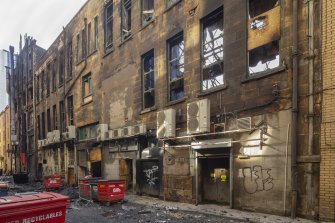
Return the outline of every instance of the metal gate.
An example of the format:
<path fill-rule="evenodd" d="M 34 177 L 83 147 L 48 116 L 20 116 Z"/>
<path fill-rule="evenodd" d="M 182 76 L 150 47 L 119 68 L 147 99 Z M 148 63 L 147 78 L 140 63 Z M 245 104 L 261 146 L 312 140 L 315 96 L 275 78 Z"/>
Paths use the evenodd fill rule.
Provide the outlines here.
<path fill-rule="evenodd" d="M 138 184 L 139 193 L 141 194 L 145 194 L 155 196 L 159 196 L 160 192 L 161 172 L 161 168 L 162 168 L 160 164 L 159 159 L 147 159 L 143 160 L 137 160 L 137 171 L 136 176 Z"/>

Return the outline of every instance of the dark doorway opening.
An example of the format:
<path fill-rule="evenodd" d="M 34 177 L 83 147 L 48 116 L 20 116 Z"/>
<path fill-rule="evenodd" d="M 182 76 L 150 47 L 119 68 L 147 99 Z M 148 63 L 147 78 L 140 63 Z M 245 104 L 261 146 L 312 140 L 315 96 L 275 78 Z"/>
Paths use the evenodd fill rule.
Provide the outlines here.
<path fill-rule="evenodd" d="M 91 165 L 91 173 L 93 177 L 101 177 L 102 173 L 101 175 L 101 161 L 96 161 L 98 162 L 92 162 Z"/>
<path fill-rule="evenodd" d="M 131 190 L 133 186 L 133 160 L 131 159 L 120 159 L 119 164 L 119 173 L 120 179 L 125 181 L 126 186 L 126 190 Z"/>

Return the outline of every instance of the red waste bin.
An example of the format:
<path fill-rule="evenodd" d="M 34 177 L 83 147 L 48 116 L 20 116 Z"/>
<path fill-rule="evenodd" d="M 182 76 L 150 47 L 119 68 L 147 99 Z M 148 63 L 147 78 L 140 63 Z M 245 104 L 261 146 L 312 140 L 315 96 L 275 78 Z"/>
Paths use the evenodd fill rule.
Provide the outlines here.
<path fill-rule="evenodd" d="M 91 187 L 90 183 L 96 182 L 102 178 L 97 177 L 95 178 L 85 178 L 79 179 L 79 194 L 80 198 L 88 200 L 92 200 L 91 193 Z"/>
<path fill-rule="evenodd" d="M 125 189 L 125 181 L 121 180 L 101 180 L 97 182 L 98 186 L 98 200 L 102 202 L 115 202 L 120 201 L 124 199 Z"/>
<path fill-rule="evenodd" d="M 45 189 L 59 189 L 61 186 L 61 179 L 59 175 L 51 175 L 53 176 L 48 176 L 44 177 L 44 185 Z"/>
<path fill-rule="evenodd" d="M 43 223 L 65 223 L 66 207 L 68 204 L 68 197 L 55 193 L 38 193 L 22 194 L 14 196 L 10 196 L 0 197 L 0 223 L 30 223 L 34 222 Z"/>

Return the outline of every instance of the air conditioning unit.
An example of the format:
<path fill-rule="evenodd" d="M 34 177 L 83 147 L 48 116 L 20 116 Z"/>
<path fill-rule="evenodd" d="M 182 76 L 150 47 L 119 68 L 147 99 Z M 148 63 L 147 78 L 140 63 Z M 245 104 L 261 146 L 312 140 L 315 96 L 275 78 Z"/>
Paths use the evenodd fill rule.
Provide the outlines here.
<path fill-rule="evenodd" d="M 109 139 L 114 139 L 119 138 L 123 136 L 123 128 L 118 128 L 120 129 L 114 129 L 110 131 L 109 132 Z"/>
<path fill-rule="evenodd" d="M 53 132 L 48 132 L 47 135 L 47 144 L 52 144 L 53 142 Z"/>
<path fill-rule="evenodd" d="M 97 129 L 97 141 L 103 141 L 107 140 L 109 136 L 108 125 L 106 124 L 98 124 Z"/>
<path fill-rule="evenodd" d="M 187 134 L 201 133 L 206 132 L 210 132 L 210 101 L 207 99 L 203 99 L 198 101 L 190 103 L 187 104 Z"/>
<path fill-rule="evenodd" d="M 238 129 L 242 130 L 251 129 L 251 117 L 247 117 L 245 118 L 240 118 L 236 120 L 236 124 L 237 128 Z"/>
<path fill-rule="evenodd" d="M 146 134 L 147 131 L 146 126 L 145 124 L 141 124 L 133 126 L 132 127 L 132 135 L 137 135 Z"/>
<path fill-rule="evenodd" d="M 53 143 L 57 143 L 60 142 L 60 130 L 54 130 L 53 133 Z"/>
<path fill-rule="evenodd" d="M 67 127 L 68 139 L 75 139 L 76 137 L 76 127 L 72 125 L 68 126 Z"/>
<path fill-rule="evenodd" d="M 161 111 L 157 112 L 157 138 L 162 138 L 175 137 L 176 133 L 176 113 L 175 109 L 168 109 Z"/>
<path fill-rule="evenodd" d="M 62 133 L 62 134 L 63 141 L 72 140 L 70 139 L 75 139 L 76 137 L 76 130 L 75 126 L 67 126 L 67 132 Z"/>
<path fill-rule="evenodd" d="M 128 136 L 132 136 L 132 127 L 131 126 L 127 126 L 127 127 L 122 128 L 122 136 L 127 137 Z"/>

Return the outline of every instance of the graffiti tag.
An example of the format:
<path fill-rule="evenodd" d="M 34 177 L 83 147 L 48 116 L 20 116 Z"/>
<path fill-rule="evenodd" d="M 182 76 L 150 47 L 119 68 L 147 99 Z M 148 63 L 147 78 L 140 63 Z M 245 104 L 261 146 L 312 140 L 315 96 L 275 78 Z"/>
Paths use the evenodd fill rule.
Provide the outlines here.
<path fill-rule="evenodd" d="M 151 169 L 147 169 L 142 171 L 144 172 L 147 179 L 146 179 L 148 183 L 151 186 L 153 186 L 157 183 L 154 181 L 158 180 L 158 176 L 157 178 L 156 173 L 158 172 L 159 168 L 158 166 L 152 166 Z"/>
<path fill-rule="evenodd" d="M 250 193 L 248 194 L 253 194 L 257 192 L 264 191 L 268 191 L 272 189 L 273 189 L 274 185 L 273 180 L 274 180 L 270 173 L 272 169 L 263 169 L 263 167 L 259 165 L 255 165 L 257 166 L 249 167 L 245 167 L 242 169 L 243 177 L 243 183 L 245 192 Z"/>

